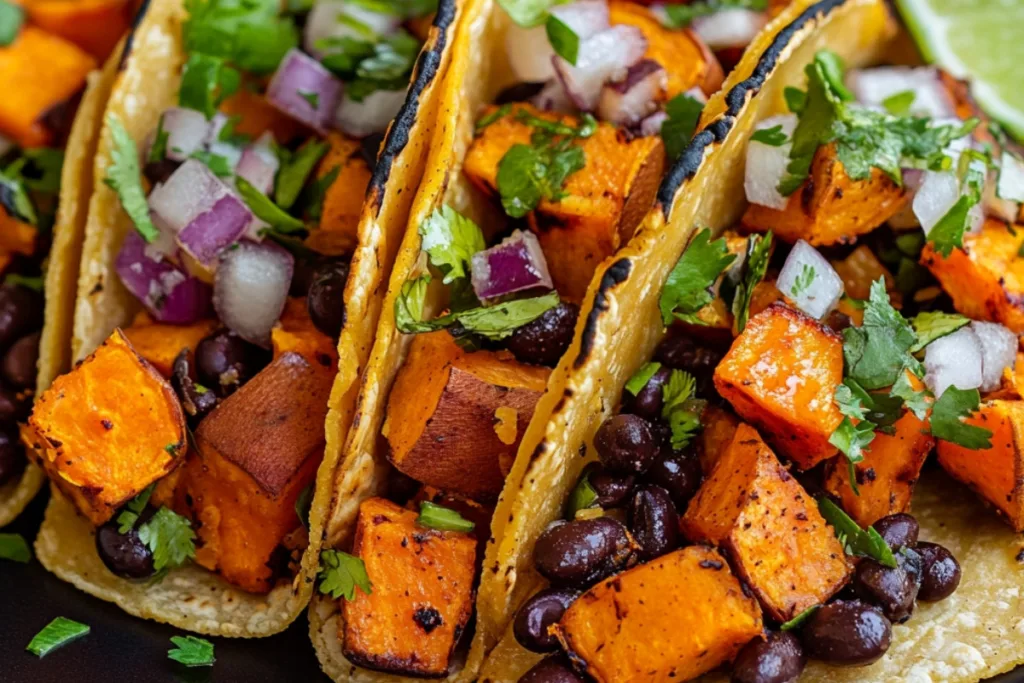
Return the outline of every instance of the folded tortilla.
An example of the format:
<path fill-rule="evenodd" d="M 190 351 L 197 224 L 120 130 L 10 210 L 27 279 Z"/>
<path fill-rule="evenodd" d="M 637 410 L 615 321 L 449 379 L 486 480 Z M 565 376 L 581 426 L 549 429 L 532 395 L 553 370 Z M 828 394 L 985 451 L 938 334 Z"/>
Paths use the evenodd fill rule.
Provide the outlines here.
<path fill-rule="evenodd" d="M 449 62 L 447 46 L 455 26 L 457 2 L 442 0 L 429 35 L 416 65 L 405 103 L 387 131 L 363 206 L 344 299 L 348 321 L 339 339 L 339 372 L 333 386 L 326 427 L 327 441 L 322 471 L 332 472 L 353 413 L 354 385 L 367 361 L 384 294 L 384 283 L 404 233 L 409 209 L 423 173 L 434 123 L 439 80 Z M 308 603 L 318 566 L 321 531 L 330 493 L 319 486 L 310 511 L 310 541 L 299 572 L 291 582 L 282 581 L 267 595 L 252 595 L 228 583 L 214 573 L 194 565 L 175 569 L 159 582 L 133 582 L 116 577 L 106 569 L 95 550 L 93 528 L 55 489 L 36 543 L 36 556 L 47 569 L 91 595 L 115 603 L 129 613 L 200 633 L 236 637 L 262 637 L 284 630 Z M 163 111 L 177 103 L 181 67 L 186 58 L 180 32 L 186 13 L 182 0 L 150 0 L 130 38 L 102 119 L 114 114 L 139 145 L 157 125 Z M 123 286 L 115 273 L 115 258 L 126 233 L 135 229 L 113 189 L 98 181 L 90 198 L 74 314 L 71 356 L 77 362 L 93 351 L 116 327 L 128 325 L 141 305 Z M 105 123 L 99 135 L 92 176 L 102 179 L 111 160 L 112 138 Z"/>

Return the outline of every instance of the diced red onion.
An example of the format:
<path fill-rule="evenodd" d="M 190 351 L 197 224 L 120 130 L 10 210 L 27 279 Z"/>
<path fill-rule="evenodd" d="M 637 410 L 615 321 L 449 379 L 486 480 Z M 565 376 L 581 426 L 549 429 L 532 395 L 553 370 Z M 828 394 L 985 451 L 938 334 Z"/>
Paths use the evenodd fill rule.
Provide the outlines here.
<path fill-rule="evenodd" d="M 710 49 L 717 50 L 746 47 L 767 23 L 767 17 L 765 13 L 747 9 L 736 8 L 719 11 L 709 15 L 695 18 L 690 25 L 693 30 Z"/>
<path fill-rule="evenodd" d="M 924 382 L 938 399 L 950 385 L 962 390 L 978 389 L 983 382 L 982 350 L 979 338 L 971 327 L 967 326 L 932 342 L 926 347 L 924 364 L 926 372 Z"/>
<path fill-rule="evenodd" d="M 246 340 L 265 347 L 269 347 L 271 329 L 278 320 L 285 305 L 294 267 L 294 259 L 290 253 L 269 240 L 259 244 L 243 241 L 234 248 L 224 252 L 217 269 L 214 286 L 213 302 L 220 320 L 230 329 Z"/>
<path fill-rule="evenodd" d="M 828 261 L 813 247 L 803 240 L 799 240 L 792 248 L 779 274 L 776 285 L 783 294 L 793 301 L 796 306 L 807 315 L 819 320 L 823 318 L 836 306 L 844 291 L 843 281 Z"/>
<path fill-rule="evenodd" d="M 347 92 L 343 94 L 335 116 L 335 125 L 349 136 L 362 138 L 371 134 L 384 132 L 397 114 L 406 99 L 406 90 L 378 90 L 368 95 L 360 102 L 351 99 Z"/>
<path fill-rule="evenodd" d="M 516 230 L 513 234 L 494 247 L 475 253 L 472 258 L 472 284 L 477 297 L 483 300 L 502 296 L 519 291 L 537 288 L 552 289 L 553 285 L 542 249 L 535 235 L 527 231 Z"/>
<path fill-rule="evenodd" d="M 401 25 L 401 17 L 396 13 L 392 14 L 375 12 L 361 6 L 357 3 L 344 0 L 317 0 L 307 16 L 303 31 L 303 42 L 306 52 L 318 57 L 329 54 L 331 50 L 321 50 L 316 46 L 320 40 L 330 38 L 352 38 L 358 40 L 366 40 L 365 36 L 345 21 L 339 21 L 339 16 L 344 15 L 364 25 L 378 35 L 389 35 Z"/>
<path fill-rule="evenodd" d="M 955 106 L 940 79 L 937 69 L 933 67 L 890 67 L 863 69 L 854 69 L 847 72 L 846 81 L 847 86 L 858 101 L 865 105 L 881 107 L 887 98 L 911 90 L 916 95 L 909 109 L 911 114 L 936 118 L 955 116 Z"/>
<path fill-rule="evenodd" d="M 174 107 L 164 112 L 161 121 L 161 128 L 167 135 L 166 158 L 176 161 L 183 161 L 189 157 L 195 152 L 202 149 L 210 131 L 210 123 L 203 113 L 194 110 L 178 107 Z"/>
<path fill-rule="evenodd" d="M 1014 155 L 1004 151 L 1001 156 L 997 188 L 998 197 L 1015 202 L 1024 202 L 1024 161 Z"/>
<path fill-rule="evenodd" d="M 218 112 L 216 113 L 211 121 L 210 131 L 205 144 L 205 149 L 210 153 L 224 158 L 230 168 L 235 168 L 240 160 L 243 150 L 234 144 L 220 139 L 221 133 L 230 120 L 228 116 Z"/>
<path fill-rule="evenodd" d="M 660 135 L 662 126 L 668 119 L 668 115 L 664 111 L 659 111 L 645 118 L 640 124 L 640 134 L 646 137 Z"/>
<path fill-rule="evenodd" d="M 657 61 L 646 59 L 629 68 L 623 80 L 605 84 L 602 88 L 596 114 L 601 120 L 627 126 L 635 125 L 658 108 L 658 100 L 664 93 L 668 84 L 668 74 Z"/>
<path fill-rule="evenodd" d="M 973 321 L 970 325 L 979 342 L 982 355 L 982 370 L 983 380 L 980 388 L 984 391 L 993 391 L 999 388 L 1003 372 L 1006 368 L 1013 368 L 1015 364 L 1018 346 L 1018 339 L 1016 334 L 1001 324 L 982 321 Z"/>
<path fill-rule="evenodd" d="M 564 113 L 570 113 L 575 111 L 575 106 L 566 93 L 564 88 L 560 80 L 554 77 L 547 82 L 540 92 L 533 97 L 531 101 L 533 105 L 542 110 Z M 550 59 L 547 63 L 551 64 Z"/>
<path fill-rule="evenodd" d="M 543 82 L 555 78 L 555 73 L 552 60 L 556 55 L 547 35 L 545 26 L 521 27 L 512 23 L 506 32 L 505 37 L 506 52 L 513 72 L 519 81 L 528 82 Z M 605 0 L 580 0 L 580 1 L 551 8 L 550 12 L 573 30 L 581 42 L 609 27 L 609 10 Z"/>
<path fill-rule="evenodd" d="M 208 268 L 214 265 L 220 253 L 240 239 L 253 218 L 252 214 L 244 202 L 232 193 L 227 193 L 221 197 L 206 211 L 200 214 L 176 235 L 179 247 L 201 265 Z"/>
<path fill-rule="evenodd" d="M 571 65 L 560 57 L 554 56 L 553 63 L 557 74 L 570 98 L 578 108 L 584 111 L 593 111 L 598 102 L 602 86 L 607 82 L 625 74 L 626 70 L 641 61 L 647 48 L 647 41 L 640 29 L 627 25 L 616 25 L 580 42 L 576 66 Z"/>
<path fill-rule="evenodd" d="M 271 80 L 267 90 L 266 97 L 273 106 L 300 122 L 313 128 L 320 132 L 324 132 L 332 120 L 342 93 L 342 83 L 318 61 L 293 47 L 285 56 Z"/>
<path fill-rule="evenodd" d="M 781 146 L 776 147 L 751 140 L 747 145 L 744 185 L 747 200 L 751 203 L 779 210 L 784 209 L 790 200 L 781 194 L 777 188 L 787 171 L 792 144 L 788 141 Z M 791 137 L 797 122 L 796 115 L 786 114 L 768 118 L 758 123 L 755 130 L 769 129 L 780 125 L 787 137 Z"/>
<path fill-rule="evenodd" d="M 279 167 L 279 160 L 272 147 L 274 140 L 273 135 L 268 131 L 253 143 L 246 146 L 235 168 L 236 175 L 241 177 L 265 194 L 270 194 L 273 189 L 275 177 Z"/>
<path fill-rule="evenodd" d="M 115 269 L 123 284 L 145 307 L 157 321 L 178 324 L 187 324 L 208 316 L 210 312 L 212 291 L 208 285 L 192 277 L 167 260 L 155 260 L 146 255 L 147 244 L 136 231 L 130 231 L 126 236 L 115 262 Z"/>

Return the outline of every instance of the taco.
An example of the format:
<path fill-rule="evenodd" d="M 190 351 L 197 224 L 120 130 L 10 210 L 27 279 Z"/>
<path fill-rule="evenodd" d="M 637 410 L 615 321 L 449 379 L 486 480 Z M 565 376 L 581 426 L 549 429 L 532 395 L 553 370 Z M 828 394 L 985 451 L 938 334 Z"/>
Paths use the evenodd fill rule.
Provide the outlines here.
<path fill-rule="evenodd" d="M 478 677 L 484 681 L 684 680 L 785 681 L 981 680 L 1022 663 L 1019 533 L 1020 364 L 1013 274 L 1020 263 L 1020 152 L 974 108 L 963 85 L 931 67 L 887 66 L 893 25 L 883 2 L 827 0 L 785 9 L 779 31 L 751 48 L 708 107 L 701 128 L 659 191 L 659 201 L 628 248 L 602 266 L 588 295 L 574 342 L 537 407 L 495 515 L 479 606 L 515 615 Z"/>
<path fill-rule="evenodd" d="M 7 92 L 20 94 L 0 103 L 0 205 L 5 240 L 0 249 L 4 285 L 0 289 L 0 306 L 5 312 L 2 346 L 11 358 L 5 362 L 0 417 L 4 425 L 0 475 L 0 527 L 12 521 L 32 499 L 46 481 L 42 471 L 27 460 L 15 426 L 27 417 L 32 395 L 46 388 L 56 375 L 70 368 L 70 322 L 85 225 L 85 207 L 92 187 L 91 162 L 99 129 L 99 114 L 108 97 L 118 67 L 116 54 L 100 72 L 97 60 L 106 59 L 126 29 L 133 10 L 131 3 L 105 0 L 94 4 L 88 11 L 103 17 L 104 30 L 92 32 L 90 40 L 69 29 L 83 19 L 72 3 L 31 3 L 24 9 L 16 37 L 0 49 L 0 81 Z M 58 5 L 67 16 L 57 17 Z"/>
<path fill-rule="evenodd" d="M 472 623 L 475 588 L 481 574 L 480 555 L 493 510 L 522 438 L 551 374 L 570 343 L 581 301 L 598 265 L 628 242 L 652 203 L 667 164 L 689 138 L 704 100 L 719 87 L 724 74 L 712 50 L 674 15 L 683 7 L 673 3 L 662 13 L 635 2 L 592 0 L 570 3 L 500 3 L 478 0 L 469 3 L 457 33 L 427 170 L 413 206 L 406 237 L 396 264 L 341 460 L 333 470 L 320 469 L 317 496 L 329 497 L 319 590 L 310 607 L 311 636 L 325 671 L 336 680 L 387 680 L 397 677 L 472 677 L 483 657 L 466 657 L 469 624 L 492 639 L 505 627 L 498 614 L 478 611 Z M 425 552 L 442 571 L 419 581 Z"/>
<path fill-rule="evenodd" d="M 103 110 L 74 314 L 72 352 L 76 365 L 39 396 L 22 437 L 55 489 L 35 546 L 40 563 L 59 577 L 131 613 L 202 633 L 255 638 L 283 630 L 306 606 L 316 565 L 321 513 L 311 498 L 317 467 L 327 457 L 347 428 L 345 402 L 367 356 L 384 291 L 382 282 L 395 258 L 424 162 L 459 4 L 453 1 L 396 4 L 323 2 L 285 10 L 276 2 L 152 0 L 129 39 L 112 93 Z"/>

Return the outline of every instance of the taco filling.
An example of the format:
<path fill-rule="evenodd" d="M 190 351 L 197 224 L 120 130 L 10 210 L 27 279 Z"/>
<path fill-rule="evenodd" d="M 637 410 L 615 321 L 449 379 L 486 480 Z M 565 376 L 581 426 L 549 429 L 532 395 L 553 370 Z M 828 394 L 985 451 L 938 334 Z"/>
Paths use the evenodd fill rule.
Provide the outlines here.
<path fill-rule="evenodd" d="M 115 149 L 103 180 L 114 189 L 137 230 L 128 233 L 115 260 L 117 276 L 142 309 L 129 328 L 117 330 L 75 370 L 59 378 L 37 403 L 27 435 L 49 477 L 96 529 L 96 548 L 107 568 L 117 576 L 138 580 L 193 561 L 247 592 L 262 594 L 292 577 L 305 545 L 312 483 L 323 454 L 327 401 L 337 366 L 336 342 L 346 319 L 343 298 L 363 200 L 384 132 L 402 104 L 432 7 L 328 1 L 284 13 L 277 3 L 235 3 L 214 1 L 189 3 L 181 35 L 186 54 L 176 105 L 163 113 L 141 150 L 113 114 L 106 122 Z"/>
<path fill-rule="evenodd" d="M 746 146 L 745 193 L 749 204 L 739 224 L 714 241 L 709 229 L 699 229 L 669 276 L 659 300 L 666 337 L 626 384 L 619 405 L 593 436 L 597 460 L 584 470 L 559 519 L 546 528 L 532 550 L 533 567 L 550 585 L 523 603 L 513 624 L 514 637 L 526 650 L 545 655 L 520 681 L 687 680 L 726 666 L 733 681 L 764 683 L 797 680 L 809 659 L 839 666 L 869 666 L 899 642 L 892 626 L 913 619 L 916 603 L 944 600 L 960 585 L 961 566 L 949 549 L 928 541 L 911 512 L 914 488 L 928 457 L 983 500 L 1016 531 L 1024 529 L 1018 447 L 1024 412 L 1019 383 L 1018 336 L 1022 329 L 1014 272 L 1024 260 L 1020 224 L 1024 166 L 1018 149 L 974 108 L 963 84 L 933 68 L 886 67 L 845 72 L 837 54 L 822 50 L 806 69 L 806 86 L 785 90 L 790 113 L 760 121 Z"/>

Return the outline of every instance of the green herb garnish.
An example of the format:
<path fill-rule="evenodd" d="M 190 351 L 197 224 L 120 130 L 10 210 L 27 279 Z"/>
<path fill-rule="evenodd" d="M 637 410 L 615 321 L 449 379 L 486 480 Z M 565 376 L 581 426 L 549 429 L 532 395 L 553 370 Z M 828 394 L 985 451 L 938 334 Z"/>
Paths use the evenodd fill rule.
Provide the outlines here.
<path fill-rule="evenodd" d="M 713 300 L 710 290 L 721 274 L 737 258 L 728 252 L 725 240 L 721 238 L 711 241 L 711 231 L 707 227 L 695 235 L 670 273 L 660 297 L 660 307 L 664 324 L 669 325 L 675 318 L 694 324 L 702 324 L 696 314 L 702 308 Z"/>
<path fill-rule="evenodd" d="M 279 207 L 286 211 L 290 210 L 295 203 L 314 168 L 329 150 L 330 145 L 326 142 L 311 139 L 304 144 L 293 154 L 287 154 L 281 161 L 280 168 L 277 174 L 274 190 L 274 200 Z"/>
<path fill-rule="evenodd" d="M 180 106 L 203 113 L 209 121 L 213 117 L 222 101 L 236 92 L 241 82 L 241 77 L 238 71 L 226 64 L 224 59 L 199 52 L 191 52 L 184 67 L 179 93 L 179 102 Z"/>
<path fill-rule="evenodd" d="M 197 667 L 212 666 L 215 662 L 213 644 L 206 640 L 192 635 L 188 636 L 176 636 L 169 638 L 175 647 L 168 651 L 168 658 L 188 667 Z"/>
<path fill-rule="evenodd" d="M 84 636 L 90 632 L 90 626 L 62 617 L 57 617 L 32 638 L 25 650 L 40 657 L 44 657 L 52 651 Z"/>
<path fill-rule="evenodd" d="M 779 147 L 785 145 L 789 139 L 781 124 L 771 127 L 757 130 L 751 137 L 751 141 L 757 142 L 774 147 Z"/>
<path fill-rule="evenodd" d="M 666 151 L 666 156 L 669 161 L 675 161 L 680 157 L 693 136 L 698 124 L 704 105 L 701 101 L 694 97 L 685 93 L 681 93 L 668 101 L 665 106 L 665 112 L 667 119 L 663 122 L 660 132 Z"/>
<path fill-rule="evenodd" d="M 988 449 L 992 447 L 991 441 L 992 431 L 967 423 L 963 421 L 980 408 L 980 395 L 978 389 L 962 390 L 950 385 L 933 404 L 930 425 L 932 436 L 974 450 Z"/>
<path fill-rule="evenodd" d="M 769 230 L 764 236 L 758 235 L 752 235 L 748 238 L 746 256 L 741 271 L 740 280 L 734 292 L 731 307 L 738 333 L 742 333 L 748 321 L 750 304 L 755 289 L 765 276 L 771 254 L 773 238 L 773 233 Z"/>
<path fill-rule="evenodd" d="M 25 12 L 20 6 L 6 0 L 0 0 L 0 47 L 6 47 L 10 45 L 15 41 L 25 20 Z"/>
<path fill-rule="evenodd" d="M 154 569 L 158 572 L 166 568 L 180 567 L 193 558 L 195 553 L 195 534 L 188 519 L 165 507 L 161 507 L 152 518 L 138 527 L 138 534 L 141 541 L 149 548 L 153 555 Z"/>
<path fill-rule="evenodd" d="M 820 605 L 814 605 L 809 607 L 788 621 L 780 625 L 780 630 L 785 631 L 793 630 L 799 628 L 819 609 Z"/>
<path fill-rule="evenodd" d="M 570 495 L 567 505 L 566 518 L 570 520 L 574 519 L 579 511 L 593 507 L 596 503 L 598 498 L 598 494 L 589 481 L 589 476 L 592 468 L 588 467 L 582 474 Z"/>
<path fill-rule="evenodd" d="M 891 549 L 878 532 L 872 527 L 862 528 L 839 507 L 827 498 L 823 497 L 818 499 L 819 510 L 827 522 L 832 526 L 837 537 L 848 555 L 871 558 L 887 567 L 895 568 L 897 564 Z"/>
<path fill-rule="evenodd" d="M 349 600 L 353 600 L 357 587 L 366 595 L 372 594 L 372 585 L 369 579 L 362 559 L 341 551 L 328 549 L 320 552 L 320 566 L 318 577 L 320 581 L 319 592 L 335 599 L 343 598 Z"/>
<path fill-rule="evenodd" d="M 239 194 L 256 217 L 270 225 L 270 230 L 279 233 L 287 235 L 306 230 L 305 224 L 300 220 L 288 214 L 285 210 L 278 206 L 268 197 L 257 189 L 242 177 L 236 177 L 236 184 Z"/>
<path fill-rule="evenodd" d="M 111 163 L 108 165 L 104 182 L 118 194 L 123 208 L 132 220 L 137 230 L 147 243 L 151 243 L 159 236 L 159 232 L 151 220 L 146 195 L 143 189 L 139 155 L 135 142 L 115 115 L 109 114 L 107 118 L 107 124 L 110 129 L 113 146 L 111 153 Z"/>
<path fill-rule="evenodd" d="M 11 533 L 0 533 L 0 559 L 23 563 L 27 563 L 31 560 L 32 554 L 29 545 L 25 539 L 21 534 Z"/>
<path fill-rule="evenodd" d="M 445 531 L 468 532 L 472 531 L 475 526 L 473 522 L 464 518 L 457 511 L 428 501 L 420 501 L 420 513 L 416 520 L 417 524 L 429 528 Z"/>
<path fill-rule="evenodd" d="M 554 15 L 549 15 L 545 24 L 547 36 L 556 54 L 572 65 L 576 66 L 580 41 L 579 37 L 571 27 Z"/>
<path fill-rule="evenodd" d="M 626 382 L 625 388 L 631 395 L 636 396 L 640 393 L 654 375 L 659 371 L 662 366 L 660 362 L 647 362 Z"/>

